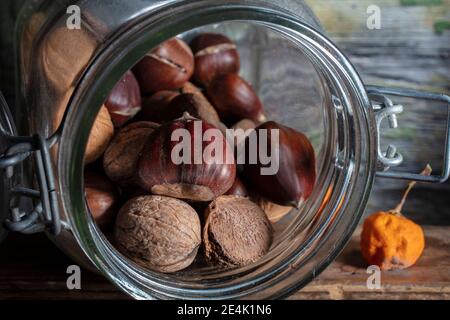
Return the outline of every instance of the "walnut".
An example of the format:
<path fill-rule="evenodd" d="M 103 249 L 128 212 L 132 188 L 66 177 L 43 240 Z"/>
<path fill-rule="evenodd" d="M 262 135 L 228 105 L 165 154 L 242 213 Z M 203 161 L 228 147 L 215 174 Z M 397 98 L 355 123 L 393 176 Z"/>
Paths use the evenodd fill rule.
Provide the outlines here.
<path fill-rule="evenodd" d="M 271 225 L 264 212 L 254 203 L 248 199 L 243 197 L 227 195 L 216 198 L 208 207 L 205 212 L 205 224 L 203 230 L 203 240 L 207 259 L 217 261 L 222 264 L 228 265 L 243 266 L 255 262 L 267 253 L 272 242 L 273 234 Z"/>
<path fill-rule="evenodd" d="M 148 137 L 159 125 L 152 122 L 142 121 L 133 123 L 121 129 L 105 151 L 103 162 L 103 166 L 106 174 L 111 180 L 116 182 L 122 186 L 127 186 L 132 183 L 133 177 L 135 173 L 140 154 Z"/>
<path fill-rule="evenodd" d="M 116 221 L 115 232 L 115 240 L 119 251 L 143 267 L 156 271 L 167 273 L 181 270 L 189 266 L 194 260 L 201 242 L 201 229 L 199 217 L 193 208 L 183 201 L 163 196 L 143 196 L 129 200 L 120 210 Z"/>
<path fill-rule="evenodd" d="M 86 164 L 92 163 L 102 156 L 104 152 L 112 138 L 114 134 L 114 127 L 110 116 L 108 111 L 105 106 L 102 106 L 94 122 L 93 126 L 91 130 L 86 149 L 85 154 L 85 160 Z"/>

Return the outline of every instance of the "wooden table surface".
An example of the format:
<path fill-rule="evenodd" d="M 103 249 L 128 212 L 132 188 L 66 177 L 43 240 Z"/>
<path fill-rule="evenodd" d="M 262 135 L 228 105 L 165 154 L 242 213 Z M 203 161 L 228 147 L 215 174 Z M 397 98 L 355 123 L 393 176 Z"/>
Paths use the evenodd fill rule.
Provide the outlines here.
<path fill-rule="evenodd" d="M 366 266 L 360 257 L 359 246 L 359 235 L 357 231 L 343 253 L 315 280 L 303 289 L 292 295 L 289 299 L 450 299 L 450 227 L 425 227 L 426 249 L 422 257 L 416 265 L 406 270 L 385 272 L 381 272 L 381 289 L 369 290 L 366 285 L 367 279 Z M 44 235 L 22 236 L 12 235 L 4 244 L 0 245 L 0 300 L 5 299 L 127 299 L 128 297 L 117 289 L 101 276 L 86 270 L 81 270 L 81 290 L 68 290 L 66 284 L 67 277 L 66 268 L 74 263 L 62 253 Z"/>

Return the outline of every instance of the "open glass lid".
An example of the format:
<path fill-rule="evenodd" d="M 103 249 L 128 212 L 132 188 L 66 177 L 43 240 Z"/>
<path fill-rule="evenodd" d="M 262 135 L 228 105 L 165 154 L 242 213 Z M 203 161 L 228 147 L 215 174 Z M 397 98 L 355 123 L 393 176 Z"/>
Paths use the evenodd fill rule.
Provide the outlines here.
<path fill-rule="evenodd" d="M 15 127 L 14 127 L 11 114 L 4 98 L 0 91 L 0 155 L 2 155 L 8 150 L 9 142 L 8 135 L 13 135 L 15 132 Z M 6 170 L 3 166 L 3 163 L 0 163 L 0 242 L 6 237 L 6 231 L 4 228 L 3 223 L 8 215 L 9 205 L 8 201 L 11 184 L 11 179 L 7 178 Z"/>

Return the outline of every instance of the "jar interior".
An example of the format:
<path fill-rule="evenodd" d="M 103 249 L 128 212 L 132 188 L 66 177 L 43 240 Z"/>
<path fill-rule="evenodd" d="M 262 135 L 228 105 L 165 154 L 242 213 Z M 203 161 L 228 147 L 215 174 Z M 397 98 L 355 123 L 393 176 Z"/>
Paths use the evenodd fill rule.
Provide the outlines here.
<path fill-rule="evenodd" d="M 210 32 L 226 35 L 236 43 L 241 62 L 240 76 L 250 83 L 262 101 L 267 118 L 303 133 L 309 138 L 314 147 L 316 156 L 317 182 L 323 181 L 328 172 L 324 168 L 330 163 L 325 154 L 325 147 L 330 145 L 330 129 L 328 125 L 327 114 L 331 101 L 327 85 L 322 76 L 306 54 L 290 40 L 275 30 L 256 24 L 232 21 L 204 26 L 191 30 L 177 36 L 189 43 L 192 38 L 201 33 Z M 264 260 L 273 259 L 290 245 L 289 239 L 294 231 L 296 236 L 308 230 L 308 226 L 316 217 L 307 212 L 310 205 L 318 202 L 322 192 L 314 192 L 314 195 L 298 208 L 294 208 L 280 220 L 273 223 L 274 239 L 269 254 L 255 264 L 262 264 Z M 179 280 L 193 282 L 203 279 L 213 279 L 241 273 L 241 268 L 235 267 L 227 267 L 205 263 L 199 251 L 199 256 L 187 269 L 164 276 Z M 149 272 L 136 265 L 144 273 Z M 242 269 L 248 269 L 256 266 L 247 266 Z M 303 237 L 308 238 L 306 233 Z"/>
<path fill-rule="evenodd" d="M 313 144 L 316 156 L 316 183 L 311 195 L 298 210 L 293 210 L 273 225 L 275 233 L 270 251 L 259 261 L 244 267 L 221 267 L 204 263 L 200 250 L 197 260 L 187 269 L 174 273 L 165 274 L 144 269 L 119 253 L 95 224 L 85 203 L 81 209 L 81 197 L 74 195 L 65 198 L 78 241 L 98 268 L 121 288 L 137 298 L 228 298 L 245 297 L 262 298 L 282 296 L 309 281 L 339 252 L 355 227 L 360 216 L 373 180 L 374 156 L 374 141 L 368 130 L 366 108 L 369 104 L 362 83 L 346 59 L 327 39 L 310 27 L 287 15 L 251 9 L 233 9 L 220 7 L 202 15 L 201 23 L 194 18 L 197 13 L 193 10 L 180 21 L 165 20 L 165 32 L 146 25 L 148 41 L 125 38 L 120 40 L 130 45 L 129 51 L 114 59 L 111 52 L 110 61 L 98 59 L 98 67 L 92 69 L 86 82 L 92 85 L 88 90 L 77 94 L 71 103 L 85 108 L 85 113 L 89 112 L 88 107 L 99 109 L 101 101 L 114 86 L 113 78 L 117 80 L 121 77 L 117 70 L 127 71 L 147 52 L 158 44 L 176 35 L 188 41 L 198 33 L 211 32 L 225 34 L 236 43 L 241 59 L 241 76 L 251 84 L 261 99 L 268 118 L 305 134 Z M 59 165 L 71 174 L 64 179 L 64 187 L 79 189 L 82 185 L 78 174 L 83 153 L 73 149 L 73 141 L 67 136 L 68 144 L 62 144 L 60 153 L 66 155 Z M 82 131 L 83 124 L 79 117 L 69 115 L 67 122 Z M 286 279 L 295 274 L 294 282 Z M 81 160 L 77 164 L 71 158 Z M 96 116 L 91 115 L 92 124 Z M 108 66 L 111 70 L 104 72 Z"/>

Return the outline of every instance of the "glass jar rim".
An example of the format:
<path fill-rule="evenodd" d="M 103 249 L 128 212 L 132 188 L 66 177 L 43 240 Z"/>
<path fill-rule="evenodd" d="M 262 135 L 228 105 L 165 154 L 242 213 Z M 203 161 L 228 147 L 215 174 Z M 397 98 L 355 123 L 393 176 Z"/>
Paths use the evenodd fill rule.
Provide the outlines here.
<path fill-rule="evenodd" d="M 307 283 L 323 269 L 342 249 L 353 232 L 365 206 L 373 181 L 376 156 L 375 151 L 375 139 L 371 133 L 370 104 L 362 82 L 349 61 L 326 37 L 295 17 L 271 8 L 236 5 L 204 6 L 189 7 L 189 15 L 182 6 L 175 8 L 185 13 L 177 19 L 171 19 L 165 8 L 149 16 L 137 26 L 115 37 L 114 43 L 100 53 L 86 71 L 72 97 L 64 126 L 71 129 L 63 131 L 59 153 L 58 167 L 62 190 L 82 190 L 84 148 L 80 148 L 76 144 L 86 145 L 90 130 L 86 123 L 92 124 L 103 101 L 97 92 L 108 92 L 126 71 L 150 48 L 171 37 L 201 26 L 226 21 L 243 21 L 261 25 L 282 33 L 304 50 L 309 51 L 317 59 L 313 62 L 329 72 L 330 79 L 339 91 L 342 102 L 347 108 L 346 120 L 352 122 L 354 133 L 360 135 L 341 160 L 342 170 L 336 178 L 341 184 L 326 207 L 333 211 L 325 222 L 310 234 L 309 245 L 296 248 L 291 255 L 262 274 L 253 275 L 254 267 L 244 269 L 240 283 L 231 279 L 225 288 L 221 283 L 206 289 L 188 283 L 175 283 L 170 276 L 150 272 L 145 274 L 138 268 L 132 267 L 109 246 L 93 225 L 87 214 L 83 193 L 70 191 L 62 196 L 66 212 L 71 212 L 70 219 L 75 236 L 85 253 L 104 274 L 129 294 L 137 298 L 224 298 L 249 297 L 271 298 L 284 296 Z M 330 253 L 312 267 L 310 271 L 292 283 L 285 279 L 289 276 L 299 275 L 299 269 L 311 263 L 311 257 L 328 242 L 333 241 L 326 231 L 337 226 L 343 222 L 347 227 Z M 128 50 L 117 50 L 122 43 L 127 43 Z M 75 142 L 72 138 L 74 134 L 80 138 Z"/>

